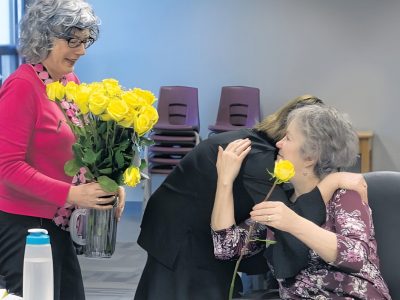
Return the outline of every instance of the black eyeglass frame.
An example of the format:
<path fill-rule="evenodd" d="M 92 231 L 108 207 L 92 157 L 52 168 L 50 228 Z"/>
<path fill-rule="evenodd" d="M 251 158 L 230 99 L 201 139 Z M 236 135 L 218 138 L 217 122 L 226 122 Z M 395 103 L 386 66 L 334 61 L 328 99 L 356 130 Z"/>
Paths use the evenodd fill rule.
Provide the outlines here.
<path fill-rule="evenodd" d="M 95 41 L 95 39 L 91 37 L 84 39 L 83 40 L 76 37 L 65 36 L 61 36 L 58 38 L 65 40 L 70 48 L 76 48 L 83 44 L 85 49 L 88 49 Z"/>

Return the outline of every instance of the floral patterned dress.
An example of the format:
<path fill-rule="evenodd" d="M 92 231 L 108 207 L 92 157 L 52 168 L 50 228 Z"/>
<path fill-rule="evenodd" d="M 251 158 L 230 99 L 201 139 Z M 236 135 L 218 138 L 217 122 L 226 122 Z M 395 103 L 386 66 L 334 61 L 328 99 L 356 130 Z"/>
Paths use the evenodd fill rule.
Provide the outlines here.
<path fill-rule="evenodd" d="M 321 227 L 337 234 L 337 259 L 332 263 L 327 263 L 312 250 L 309 251 L 310 259 L 307 267 L 294 277 L 289 279 L 278 279 L 281 299 L 314 299 L 318 300 L 339 299 L 391 299 L 387 286 L 379 270 L 379 261 L 371 211 L 368 205 L 362 203 L 357 193 L 353 191 L 338 190 L 327 206 L 327 222 Z M 215 256 L 219 259 L 227 260 L 237 258 L 244 245 L 244 241 L 248 233 L 249 221 L 238 226 L 234 225 L 224 230 L 212 231 Z M 251 242 L 245 254 L 249 256 L 261 251 L 265 244 L 258 242 Z M 258 225 L 254 237 L 263 238 L 271 231 L 265 226 Z"/>

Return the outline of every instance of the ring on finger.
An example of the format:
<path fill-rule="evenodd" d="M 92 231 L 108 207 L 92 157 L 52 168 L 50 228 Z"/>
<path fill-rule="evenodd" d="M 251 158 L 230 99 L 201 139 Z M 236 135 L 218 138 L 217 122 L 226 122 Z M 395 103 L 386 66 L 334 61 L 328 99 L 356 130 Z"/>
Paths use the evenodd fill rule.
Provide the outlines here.
<path fill-rule="evenodd" d="M 270 215 L 269 214 L 266 218 L 266 222 L 268 222 L 272 221 L 272 219 Z"/>

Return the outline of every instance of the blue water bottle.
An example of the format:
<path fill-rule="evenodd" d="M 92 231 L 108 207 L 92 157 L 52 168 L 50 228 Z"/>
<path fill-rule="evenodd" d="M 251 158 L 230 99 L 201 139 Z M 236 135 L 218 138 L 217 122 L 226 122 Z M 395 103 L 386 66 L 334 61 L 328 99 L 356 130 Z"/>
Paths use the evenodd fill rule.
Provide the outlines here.
<path fill-rule="evenodd" d="M 23 276 L 23 300 L 54 300 L 54 287 L 53 268 L 53 264 L 50 240 L 47 230 L 43 229 L 28 229 L 29 234 L 26 238 L 26 243 L 24 259 Z"/>

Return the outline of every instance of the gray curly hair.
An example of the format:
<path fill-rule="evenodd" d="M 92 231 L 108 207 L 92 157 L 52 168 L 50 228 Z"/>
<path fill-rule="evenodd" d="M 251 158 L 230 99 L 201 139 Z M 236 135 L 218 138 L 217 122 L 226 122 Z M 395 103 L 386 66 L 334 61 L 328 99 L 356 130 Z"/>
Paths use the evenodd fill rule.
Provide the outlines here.
<path fill-rule="evenodd" d="M 303 133 L 305 140 L 301 150 L 302 157 L 312 159 L 316 161 L 314 168 L 314 172 L 317 177 L 322 178 L 330 173 L 335 172 L 340 169 L 349 167 L 355 164 L 358 153 L 358 137 L 350 122 L 345 115 L 340 113 L 335 109 L 328 106 L 312 105 L 308 105 L 292 111 L 288 117 L 288 123 L 295 120 L 297 125 Z"/>
<path fill-rule="evenodd" d="M 28 4 L 26 12 L 23 17 L 20 24 L 20 29 L 19 52 L 29 63 L 38 63 L 44 60 L 52 49 L 54 37 L 71 36 L 75 30 L 89 30 L 91 39 L 97 40 L 99 32 L 100 19 L 95 15 L 91 6 L 83 0 L 33 0 Z"/>

